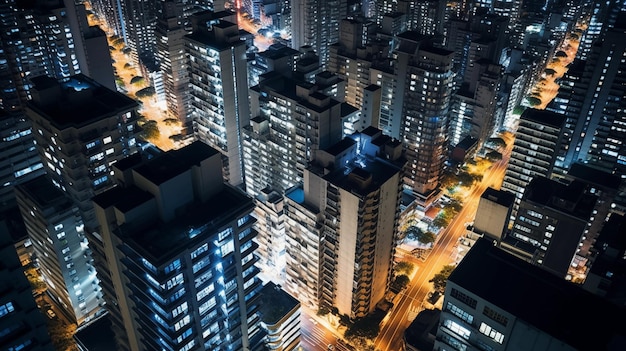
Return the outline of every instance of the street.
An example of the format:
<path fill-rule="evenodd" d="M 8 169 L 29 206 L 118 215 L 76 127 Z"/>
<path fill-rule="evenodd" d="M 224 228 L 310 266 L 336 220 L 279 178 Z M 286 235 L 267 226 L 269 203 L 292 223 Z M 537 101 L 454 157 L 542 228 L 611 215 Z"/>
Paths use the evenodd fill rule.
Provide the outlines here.
<path fill-rule="evenodd" d="M 465 201 L 462 209 L 444 230 L 439 234 L 439 238 L 431 253 L 425 261 L 417 266 L 418 270 L 406 289 L 397 300 L 395 305 L 384 320 L 375 343 L 377 350 L 392 351 L 401 350 L 402 341 L 404 332 L 418 313 L 423 309 L 422 303 L 428 292 L 432 290 L 432 284 L 428 281 L 446 265 L 451 264 L 455 261 L 457 252 L 456 248 L 459 238 L 465 233 L 465 223 L 473 221 L 480 197 L 487 187 L 499 189 L 503 179 L 513 142 L 511 137 L 507 142 L 507 149 L 504 153 L 502 160 L 495 163 L 486 172 L 481 182 L 474 185 Z"/>

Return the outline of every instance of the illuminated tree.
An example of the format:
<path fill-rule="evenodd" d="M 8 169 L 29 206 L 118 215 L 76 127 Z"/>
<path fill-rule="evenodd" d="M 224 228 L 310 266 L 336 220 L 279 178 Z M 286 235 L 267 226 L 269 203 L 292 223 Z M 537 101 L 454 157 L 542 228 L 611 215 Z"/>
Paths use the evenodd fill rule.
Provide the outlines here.
<path fill-rule="evenodd" d="M 429 282 L 433 283 L 434 290 L 442 294 L 444 294 L 447 281 L 449 276 L 456 267 L 453 265 L 445 265 L 439 273 L 435 274 L 429 281 Z"/>

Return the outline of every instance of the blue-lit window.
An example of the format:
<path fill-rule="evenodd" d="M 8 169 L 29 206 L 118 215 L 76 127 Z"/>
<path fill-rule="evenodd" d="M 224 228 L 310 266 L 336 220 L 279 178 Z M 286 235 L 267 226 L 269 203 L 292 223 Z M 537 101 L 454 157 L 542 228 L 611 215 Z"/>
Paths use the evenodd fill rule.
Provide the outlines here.
<path fill-rule="evenodd" d="M 446 309 L 446 310 L 460 318 L 466 322 L 470 324 L 473 322 L 473 316 L 455 305 L 450 302 L 447 302 Z"/>
<path fill-rule="evenodd" d="M 2 317 L 14 311 L 15 310 L 13 305 L 12 302 L 9 302 L 1 306 L 0 307 L 0 317 Z"/>
<path fill-rule="evenodd" d="M 223 258 L 234 251 L 234 244 L 233 240 L 229 240 L 223 244 L 220 249 L 221 249 L 221 254 Z"/>
<path fill-rule="evenodd" d="M 185 338 L 189 337 L 192 333 L 192 328 L 189 328 L 183 332 L 177 339 L 177 343 L 181 343 Z"/>
<path fill-rule="evenodd" d="M 208 251 L 208 245 L 209 244 L 205 243 L 197 249 L 191 253 L 191 259 L 195 259 L 196 258 L 203 253 L 207 251 Z"/>
<path fill-rule="evenodd" d="M 32 344 L 32 340 L 26 340 L 25 342 L 19 345 L 11 347 L 7 350 L 12 351 L 17 351 L 24 350 L 26 347 L 31 345 Z"/>
<path fill-rule="evenodd" d="M 471 333 L 471 331 L 459 324 L 451 320 L 448 319 L 444 321 L 443 325 L 448 329 L 457 335 L 467 340 L 469 340 Z"/>
<path fill-rule="evenodd" d="M 218 233 L 218 240 L 221 241 L 228 237 L 232 234 L 233 231 L 231 227 L 227 228 Z"/>
<path fill-rule="evenodd" d="M 149 269 L 151 271 L 155 273 L 157 272 L 157 271 L 156 267 L 147 260 L 144 258 L 141 259 L 141 260 L 144 266 L 145 267 Z"/>
<path fill-rule="evenodd" d="M 182 304 L 178 306 L 173 310 L 172 311 L 172 317 L 176 317 L 180 314 L 186 312 L 188 309 L 188 304 L 187 302 L 183 302 Z"/>
<path fill-rule="evenodd" d="M 172 272 L 181 268 L 181 263 L 180 259 L 178 259 L 174 261 L 166 267 L 165 268 L 165 274 L 168 274 Z"/>
<path fill-rule="evenodd" d="M 248 222 L 250 216 L 248 215 L 245 216 L 237 220 L 239 228 L 240 227 L 244 225 L 244 224 Z"/>
<path fill-rule="evenodd" d="M 238 236 L 239 238 L 239 240 L 241 240 L 249 234 L 252 230 L 251 228 L 246 228 L 246 229 L 240 232 Z"/>
<path fill-rule="evenodd" d="M 96 186 L 98 186 L 103 183 L 107 181 L 108 180 L 108 176 L 105 175 L 93 181 L 93 185 Z"/>

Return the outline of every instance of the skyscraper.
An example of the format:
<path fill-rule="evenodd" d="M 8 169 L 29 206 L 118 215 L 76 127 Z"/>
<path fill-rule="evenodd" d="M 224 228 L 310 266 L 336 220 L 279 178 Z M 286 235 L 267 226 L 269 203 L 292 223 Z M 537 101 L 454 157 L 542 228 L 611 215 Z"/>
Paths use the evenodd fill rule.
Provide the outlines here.
<path fill-rule="evenodd" d="M 259 85 L 251 89 L 254 119 L 249 127 L 245 128 L 245 140 L 246 192 L 255 196 L 259 191 L 268 186 L 281 193 L 302 181 L 305 168 L 318 150 L 329 146 L 341 139 L 342 133 L 342 104 L 335 99 L 318 91 L 317 85 L 293 79 L 276 72 L 271 72 L 261 76 Z"/>
<path fill-rule="evenodd" d="M 404 180 L 405 186 L 417 199 L 421 206 L 427 207 L 436 197 L 439 187 L 439 181 L 443 172 L 448 150 L 448 118 L 453 77 L 452 66 L 453 52 L 435 47 L 430 43 L 429 38 L 422 36 L 415 32 L 406 32 L 399 35 L 400 44 L 397 50 L 398 63 L 395 72 L 400 82 L 401 77 L 405 77 L 401 84 L 397 85 L 397 91 L 404 94 L 403 109 L 403 127 L 401 131 L 401 139 L 405 149 L 407 161 L 404 173 Z"/>
<path fill-rule="evenodd" d="M 592 294 L 577 286 L 505 252 L 486 239 L 479 239 L 461 262 L 450 275 L 446 284 L 444 300 L 434 350 L 471 348 L 501 351 L 524 350 L 546 351 L 563 350 L 600 350 L 617 351 L 626 347 L 626 324 L 618 317 L 624 313 L 624 308 Z M 573 320 L 594 321 L 585 323 L 572 323 Z"/>
<path fill-rule="evenodd" d="M 26 119 L 21 111 L 10 112 L 0 109 L 0 136 L 2 140 L 0 144 L 0 183 L 0 210 L 4 210 L 11 207 L 15 206 L 15 197 L 13 189 L 15 185 L 43 174 L 44 170 L 37 151 L 35 145 L 30 122 Z"/>
<path fill-rule="evenodd" d="M 337 42 L 339 33 L 339 22 L 347 16 L 347 9 L 348 5 L 346 0 L 295 0 L 291 2 L 291 47 L 298 49 L 303 46 L 311 46 L 314 51 L 319 55 L 321 67 L 326 67 L 329 57 L 329 46 Z"/>
<path fill-rule="evenodd" d="M 125 95 L 109 89 L 80 73 L 61 83 L 53 78 L 45 76 L 36 77 L 31 79 L 33 87 L 31 91 L 33 98 L 26 107 L 25 111 L 32 124 L 38 151 L 47 172 L 56 186 L 63 190 L 77 205 L 83 218 L 87 231 L 95 230 L 97 226 L 91 202 L 92 197 L 114 185 L 111 166 L 115 162 L 137 151 L 135 135 L 138 131 L 136 125 L 138 103 Z"/>
<path fill-rule="evenodd" d="M 532 179 L 537 176 L 550 177 L 553 170 L 562 139 L 562 132 L 565 120 L 565 116 L 550 111 L 530 109 L 524 111 L 519 120 L 519 124 L 509 162 L 503 182 L 502 188 L 515 194 L 516 198 L 511 218 L 514 219 L 525 188 Z"/>
<path fill-rule="evenodd" d="M 183 38 L 188 32 L 185 28 L 182 17 L 182 6 L 173 1 L 167 1 L 163 3 L 163 9 L 156 27 L 157 53 L 161 72 L 163 76 L 164 92 L 164 99 L 166 103 L 168 113 L 179 120 L 186 128 L 190 133 L 192 130 L 192 121 L 189 115 L 189 76 L 187 70 L 187 58 L 185 54 L 185 43 Z"/>
<path fill-rule="evenodd" d="M 302 297 L 301 301 L 314 308 L 327 307 L 336 307 L 340 314 L 355 318 L 364 317 L 375 309 L 376 304 L 383 299 L 390 276 L 393 253 L 396 244 L 402 185 L 401 179 L 402 161 L 401 144 L 382 134 L 380 130 L 370 127 L 318 152 L 315 159 L 307 169 L 303 186 L 294 188 L 287 193 L 288 241 L 287 276 L 286 289 Z M 306 238 L 316 238 L 320 241 L 309 243 Z M 306 223 L 306 218 L 315 218 L 315 223 Z"/>
<path fill-rule="evenodd" d="M 503 248 L 563 278 L 568 276 L 570 266 L 579 249 L 579 245 L 586 235 L 595 237 L 596 233 L 590 233 L 589 229 L 594 218 L 594 211 L 598 196 L 588 192 L 585 184 L 580 181 L 574 181 L 566 185 L 542 176 L 535 176 L 526 186 L 514 223 L 510 231 L 500 244 Z"/>
<path fill-rule="evenodd" d="M 578 161 L 587 162 L 611 173 L 626 174 L 626 148 L 622 141 L 626 136 L 624 125 L 626 121 L 626 107 L 623 96 L 626 92 L 624 72 L 626 71 L 626 43 L 623 39 L 626 34 L 626 15 L 621 15 L 622 20 L 617 22 L 614 28 L 610 28 L 603 33 L 602 39 L 595 42 L 589 53 L 583 76 L 578 86 L 585 90 L 584 98 L 564 163 L 568 165 Z"/>
<path fill-rule="evenodd" d="M 158 349 L 187 350 L 257 350 L 263 336 L 257 321 L 254 300 L 261 287 L 257 274 L 254 239 L 255 235 L 252 199 L 239 190 L 224 183 L 221 173 L 221 153 L 201 142 L 197 141 L 180 149 L 167 152 L 145 162 L 137 158 L 125 160 L 123 169 L 117 169 L 116 173 L 121 185 L 97 196 L 94 201 L 117 299 L 119 311 L 131 350 L 154 350 Z"/>
<path fill-rule="evenodd" d="M 218 17 L 225 15 L 207 11 L 196 14 L 192 19 L 194 32 L 185 36 L 186 53 L 189 57 L 190 86 L 190 110 L 196 138 L 218 150 L 223 156 L 224 177 L 231 185 L 242 185 L 244 181 L 241 129 L 248 125 L 250 120 L 250 106 L 247 80 L 246 43 L 240 39 L 238 27 L 233 12 L 224 18 Z"/>
<path fill-rule="evenodd" d="M 79 326 L 92 320 L 104 312 L 102 296 L 87 239 L 84 232 L 84 226 L 78 209 L 70 199 L 45 176 L 41 176 L 35 179 L 21 184 L 16 187 L 17 199 L 21 215 L 34 248 L 42 276 L 46 283 L 49 295 L 58 303 L 59 307 L 65 310 L 68 317 Z"/>

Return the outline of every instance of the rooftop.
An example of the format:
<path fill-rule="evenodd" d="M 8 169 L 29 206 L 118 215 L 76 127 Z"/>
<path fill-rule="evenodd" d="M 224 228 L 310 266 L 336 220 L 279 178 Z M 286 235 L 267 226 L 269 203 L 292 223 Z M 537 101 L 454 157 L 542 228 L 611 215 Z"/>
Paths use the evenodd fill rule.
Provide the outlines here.
<path fill-rule="evenodd" d="M 73 205 L 69 197 L 67 197 L 65 193 L 58 188 L 54 186 L 50 178 L 45 175 L 40 176 L 16 186 L 42 209 L 45 209 L 52 206 L 59 211 L 63 209 L 71 208 Z"/>
<path fill-rule="evenodd" d="M 509 191 L 501 190 L 497 190 L 493 188 L 487 187 L 481 196 L 481 197 L 497 203 L 498 204 L 504 206 L 511 206 L 515 199 L 515 195 Z"/>
<path fill-rule="evenodd" d="M 524 192 L 522 200 L 530 201 L 536 204 L 551 208 L 585 220 L 589 219 L 597 201 L 597 196 L 590 194 L 585 191 L 585 184 L 580 181 L 574 181 L 569 184 L 565 184 L 543 177 L 538 177 L 533 178 L 527 186 Z"/>
<path fill-rule="evenodd" d="M 520 118 L 520 119 L 537 123 L 549 126 L 560 129 L 565 121 L 565 116 L 561 114 L 546 110 L 541 110 L 530 108 L 525 109 Z"/>
<path fill-rule="evenodd" d="M 71 77 L 67 82 L 59 82 L 54 78 L 43 76 L 32 78 L 34 97 L 28 104 L 31 109 L 47 119 L 59 129 L 74 127 L 78 128 L 87 125 L 103 118 L 113 116 L 139 107 L 138 102 L 119 92 L 108 89 L 85 75 L 80 74 Z"/>
<path fill-rule="evenodd" d="M 254 206 L 251 198 L 237 189 L 225 185 L 221 190 L 205 203 L 192 203 L 174 220 L 164 223 L 155 216 L 155 220 L 146 226 L 137 226 L 132 223 L 123 224 L 115 233 L 125 242 L 141 255 L 156 265 L 169 260 L 187 248 L 207 239 L 207 235 L 213 235 L 222 227 L 245 213 L 252 211 Z M 121 196 L 118 202 L 121 206 L 130 199 Z M 190 233 L 195 231 L 199 233 L 190 238 Z"/>
<path fill-rule="evenodd" d="M 259 311 L 261 315 L 261 320 L 268 325 L 275 325 L 290 312 L 300 305 L 299 301 L 287 293 L 271 281 L 264 285 L 260 292 L 259 299 L 259 303 L 260 307 Z"/>
<path fill-rule="evenodd" d="M 204 160 L 218 153 L 218 151 L 199 141 L 196 141 L 186 147 L 169 151 L 158 155 L 149 162 L 146 162 L 135 168 L 135 171 L 143 176 L 155 184 L 160 184 L 190 169 L 192 165 L 196 165 Z"/>
<path fill-rule="evenodd" d="M 623 317 L 626 312 L 624 306 L 615 305 L 583 289 L 579 286 L 556 276 L 549 272 L 520 259 L 494 246 L 490 240 L 481 238 L 477 241 L 454 271 L 450 274 L 449 280 L 552 336 L 579 350 L 626 350 L 626 322 Z"/>
<path fill-rule="evenodd" d="M 377 158 L 359 156 L 347 165 L 342 167 L 337 167 L 323 177 L 326 181 L 347 191 L 360 196 L 364 196 L 377 189 L 381 186 L 402 169 Z"/>

